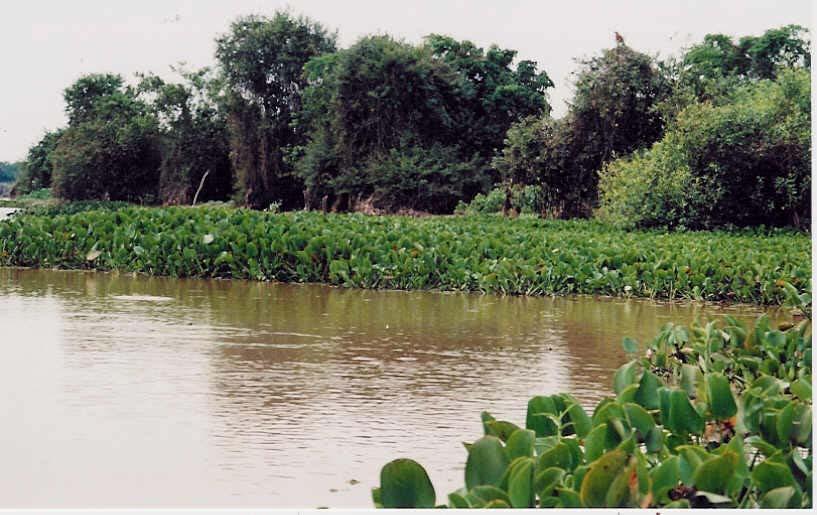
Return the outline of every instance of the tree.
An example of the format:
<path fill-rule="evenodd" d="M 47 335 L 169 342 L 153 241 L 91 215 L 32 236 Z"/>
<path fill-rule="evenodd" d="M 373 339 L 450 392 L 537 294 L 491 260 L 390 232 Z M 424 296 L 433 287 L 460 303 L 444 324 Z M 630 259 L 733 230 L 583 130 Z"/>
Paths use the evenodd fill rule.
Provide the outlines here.
<path fill-rule="evenodd" d="M 5 183 L 10 183 L 16 180 L 20 170 L 22 163 L 14 162 L 16 163 L 6 162 L 0 161 L 0 182 Z"/>
<path fill-rule="evenodd" d="M 160 155 L 158 121 L 132 88 L 124 87 L 121 77 L 109 76 L 104 80 L 96 82 L 96 76 L 82 78 L 66 90 L 65 95 L 70 125 L 60 136 L 54 148 L 47 156 L 53 167 L 53 192 L 55 196 L 70 200 L 86 200 L 91 199 L 151 202 L 156 201 Z M 99 82 L 106 86 L 99 88 L 85 86 Z M 118 88 L 108 88 L 113 84 L 118 84 Z M 82 92 L 87 93 L 88 97 L 82 97 Z"/>
<path fill-rule="evenodd" d="M 29 193 L 38 189 L 51 187 L 53 171 L 53 164 L 51 160 L 51 155 L 65 129 L 58 129 L 58 130 L 46 132 L 39 142 L 31 147 L 28 151 L 26 159 L 23 163 L 20 174 L 14 187 L 13 194 L 16 195 Z"/>
<path fill-rule="evenodd" d="M 304 67 L 310 85 L 304 92 L 304 109 L 297 121 L 309 128 L 310 140 L 298 155 L 298 169 L 306 186 L 307 205 L 316 206 L 324 197 L 337 209 L 350 209 L 357 198 L 371 198 L 381 209 L 397 209 L 397 199 L 407 199 L 405 192 L 429 187 L 420 204 L 407 200 L 407 207 L 438 212 L 450 212 L 460 199 L 469 199 L 489 186 L 493 179 L 488 164 L 512 123 L 522 117 L 549 112 L 545 90 L 553 84 L 544 72 L 538 72 L 534 62 L 522 61 L 514 68 L 510 67 L 516 52 L 492 46 L 487 52 L 467 41 L 460 42 L 446 36 L 430 35 L 423 45 L 416 46 L 385 36 L 363 37 L 348 49 L 313 59 Z M 408 171 L 411 164 L 428 167 L 426 171 Z"/>
<path fill-rule="evenodd" d="M 459 75 L 460 95 L 460 106 L 456 115 L 456 122 L 463 146 L 468 152 L 475 152 L 489 159 L 501 148 L 506 132 L 512 124 L 526 117 L 551 113 L 545 92 L 554 85 L 547 72 L 537 70 L 537 63 L 529 60 L 519 61 L 514 69 L 511 65 L 517 54 L 516 50 L 502 49 L 494 44 L 486 51 L 469 41 L 458 41 L 451 37 L 433 33 L 425 38 L 425 44 L 431 49 L 432 55 L 449 65 Z"/>
<path fill-rule="evenodd" d="M 140 93 L 150 98 L 149 104 L 154 116 L 158 119 L 161 132 L 162 156 L 159 173 L 159 194 L 163 204 L 189 204 L 194 201 L 223 200 L 229 198 L 232 188 L 232 172 L 229 155 L 229 139 L 225 117 L 219 110 L 210 91 L 213 85 L 208 68 L 193 72 L 179 71 L 184 83 L 169 83 L 154 75 L 143 76 L 138 88 Z"/>
<path fill-rule="evenodd" d="M 336 37 L 319 24 L 304 17 L 296 18 L 285 12 L 276 12 L 272 18 L 257 16 L 242 17 L 232 24 L 229 33 L 218 38 L 216 55 L 226 86 L 225 102 L 231 139 L 230 143 L 234 166 L 237 176 L 237 192 L 246 205 L 256 208 L 264 208 L 274 201 L 281 202 L 284 207 L 294 207 L 302 202 L 302 185 L 284 158 L 291 146 L 303 144 L 304 136 L 293 124 L 293 116 L 300 108 L 302 91 L 306 85 L 302 67 L 310 58 L 334 51 Z"/>
<path fill-rule="evenodd" d="M 305 68 L 310 85 L 304 93 L 304 111 L 300 120 L 309 127 L 310 139 L 299 159 L 298 169 L 304 179 L 308 206 L 315 206 L 324 196 L 334 209 L 351 209 L 357 200 L 374 196 L 383 203 L 380 208 L 395 209 L 394 198 L 405 198 L 396 190 L 411 189 L 409 176 L 420 177 L 408 171 L 408 163 L 419 163 L 417 154 L 410 147 L 433 149 L 433 169 L 442 172 L 436 176 L 423 178 L 432 184 L 439 178 L 441 184 L 453 180 L 447 173 L 466 174 L 465 169 L 454 164 L 472 159 L 457 146 L 463 135 L 458 133 L 457 118 L 462 102 L 457 72 L 440 60 L 434 58 L 428 48 L 397 41 L 388 36 L 369 36 L 361 39 L 348 49 L 313 60 Z M 413 206 L 420 209 L 433 209 L 450 203 L 434 201 L 433 205 Z M 463 182 L 474 183 L 467 177 L 459 176 L 460 187 L 469 193 Z M 395 187 L 394 196 L 388 193 L 390 181 Z M 439 159 L 454 160 L 443 164 Z M 457 201 L 449 204 L 452 210 Z"/>
<path fill-rule="evenodd" d="M 722 99 L 726 100 L 730 93 L 747 82 L 775 78 L 779 68 L 801 68 L 810 69 L 810 43 L 807 29 L 798 25 L 789 25 L 768 30 L 759 36 L 743 36 L 736 42 L 732 37 L 722 34 L 707 34 L 701 43 L 692 46 L 686 50 L 680 60 L 667 59 L 667 66 L 675 80 L 676 95 L 686 95 L 687 101 L 682 103 L 675 113 L 695 100 L 718 101 Z"/>
<path fill-rule="evenodd" d="M 669 86 L 652 58 L 635 51 L 622 43 L 596 57 L 583 61 L 575 81 L 576 92 L 567 114 L 562 119 L 554 120 L 548 116 L 526 119 L 509 129 L 502 152 L 494 161 L 494 165 L 502 174 L 504 180 L 518 186 L 533 185 L 541 187 L 542 211 L 562 217 L 589 216 L 596 202 L 597 194 L 598 171 L 605 162 L 651 144 L 661 136 L 663 128 L 661 116 L 656 107 L 669 91 Z M 509 187 L 508 199 L 512 193 Z"/>
<path fill-rule="evenodd" d="M 654 60 L 645 54 L 638 52 L 623 44 L 604 51 L 601 56 L 584 61 L 575 81 L 576 90 L 570 110 L 576 135 L 585 147 L 585 158 L 589 167 L 597 171 L 603 162 L 616 155 L 628 154 L 636 149 L 650 144 L 661 137 L 663 126 L 662 118 L 655 109 L 656 104 L 669 93 L 669 86 L 659 72 Z"/>
<path fill-rule="evenodd" d="M 97 103 L 102 99 L 123 93 L 124 79 L 119 74 L 90 74 L 82 77 L 66 88 L 63 95 L 66 106 L 65 110 L 69 120 L 69 125 L 74 125 L 95 117 L 97 112 Z"/>
<path fill-rule="evenodd" d="M 733 225 L 746 226 L 761 225 L 808 227 L 810 223 L 811 169 L 811 98 L 810 75 L 806 70 L 779 70 L 776 79 L 748 83 L 732 93 L 727 100 L 716 105 L 710 102 L 697 102 L 685 108 L 664 137 L 647 151 L 630 158 L 613 161 L 602 174 L 600 216 L 619 225 L 648 227 L 657 226 L 696 228 L 712 228 Z"/>

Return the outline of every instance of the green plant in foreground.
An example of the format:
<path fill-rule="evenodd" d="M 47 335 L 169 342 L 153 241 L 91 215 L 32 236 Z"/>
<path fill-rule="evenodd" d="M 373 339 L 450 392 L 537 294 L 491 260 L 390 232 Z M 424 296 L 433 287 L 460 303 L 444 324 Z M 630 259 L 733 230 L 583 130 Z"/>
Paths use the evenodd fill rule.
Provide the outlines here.
<path fill-rule="evenodd" d="M 484 436 L 466 446 L 465 486 L 447 495 L 448 508 L 506 508 L 559 507 L 563 508 L 656 507 L 811 508 L 813 463 L 811 376 L 811 320 L 774 329 L 764 315 L 751 329 L 734 319 L 687 328 L 668 324 L 637 358 L 620 367 L 614 377 L 615 396 L 601 400 L 591 415 L 568 393 L 530 398 L 524 428 L 482 413 Z M 423 467 L 411 459 L 398 459 L 382 467 L 379 487 L 372 491 L 376 507 L 428 508 L 437 505 L 436 492 Z M 639 348 L 635 341 L 625 337 L 624 350 L 635 353 Z"/>

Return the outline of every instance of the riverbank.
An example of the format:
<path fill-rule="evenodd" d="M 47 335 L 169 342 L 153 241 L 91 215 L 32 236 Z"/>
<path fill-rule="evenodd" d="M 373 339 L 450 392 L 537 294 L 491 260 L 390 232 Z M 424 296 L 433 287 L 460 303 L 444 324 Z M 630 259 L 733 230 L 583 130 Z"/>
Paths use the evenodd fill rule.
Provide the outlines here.
<path fill-rule="evenodd" d="M 21 214 L 0 223 L 0 265 L 76 269 L 120 270 L 175 277 L 203 277 L 323 283 L 349 287 L 422 290 L 431 289 L 529 295 L 594 294 L 614 296 L 778 304 L 785 298 L 784 281 L 801 291 L 810 291 L 811 260 L 809 235 L 786 231 L 690 232 L 622 231 L 589 220 L 558 221 L 533 218 L 506 219 L 492 216 L 418 218 L 301 212 L 279 214 L 209 206 L 194 208 L 125 208 L 82 211 L 71 214 Z"/>

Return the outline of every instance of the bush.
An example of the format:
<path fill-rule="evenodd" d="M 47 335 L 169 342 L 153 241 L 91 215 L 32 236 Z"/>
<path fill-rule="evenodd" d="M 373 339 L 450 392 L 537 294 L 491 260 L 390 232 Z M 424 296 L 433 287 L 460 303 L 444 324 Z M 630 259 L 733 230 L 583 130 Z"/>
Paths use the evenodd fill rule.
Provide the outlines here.
<path fill-rule="evenodd" d="M 439 145 L 432 145 L 431 147 L 409 146 L 398 149 L 392 149 L 384 155 L 371 159 L 362 171 L 364 184 L 370 184 L 372 199 L 374 206 L 394 213 L 402 208 L 438 213 L 451 213 L 459 199 L 472 197 L 478 192 L 487 189 L 490 185 L 490 178 L 481 160 L 477 157 L 469 161 L 459 161 L 458 149 Z"/>
<path fill-rule="evenodd" d="M 497 187 L 485 194 L 477 194 L 470 203 L 460 201 L 455 209 L 456 214 L 470 215 L 499 213 L 503 211 L 506 195 L 506 187 Z M 511 188 L 511 198 L 510 207 L 520 214 L 540 214 L 545 206 L 544 194 L 541 186 L 536 185 L 532 186 L 515 186 Z"/>
<path fill-rule="evenodd" d="M 598 216 L 622 226 L 650 227 L 655 226 L 702 228 L 761 225 L 806 227 L 809 223 L 811 178 L 810 159 L 810 83 L 808 71 L 783 71 L 776 81 L 764 81 L 739 89 L 728 103 L 716 106 L 708 103 L 696 103 L 684 109 L 662 140 L 645 153 L 612 163 L 603 170 L 600 181 L 601 203 Z"/>

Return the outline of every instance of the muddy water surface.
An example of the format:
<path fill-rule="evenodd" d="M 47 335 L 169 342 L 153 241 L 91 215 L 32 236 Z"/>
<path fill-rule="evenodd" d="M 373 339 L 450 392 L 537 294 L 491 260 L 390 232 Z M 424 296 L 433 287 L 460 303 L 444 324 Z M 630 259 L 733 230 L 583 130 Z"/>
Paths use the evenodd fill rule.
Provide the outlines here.
<path fill-rule="evenodd" d="M 753 320 L 759 309 L 668 305 L 642 301 L 583 298 L 527 298 L 417 292 L 385 292 L 231 281 L 178 280 L 95 273 L 0 269 L 0 457 L 0 508 L 35 507 L 371 507 L 370 488 L 377 483 L 380 466 L 397 457 L 412 457 L 425 465 L 441 497 L 461 486 L 466 453 L 461 443 L 481 434 L 480 411 L 513 421 L 524 422 L 526 402 L 531 395 L 570 391 L 588 405 L 608 393 L 613 371 L 626 360 L 620 342 L 625 335 L 645 340 L 668 321 L 684 322 L 727 314 Z"/>

